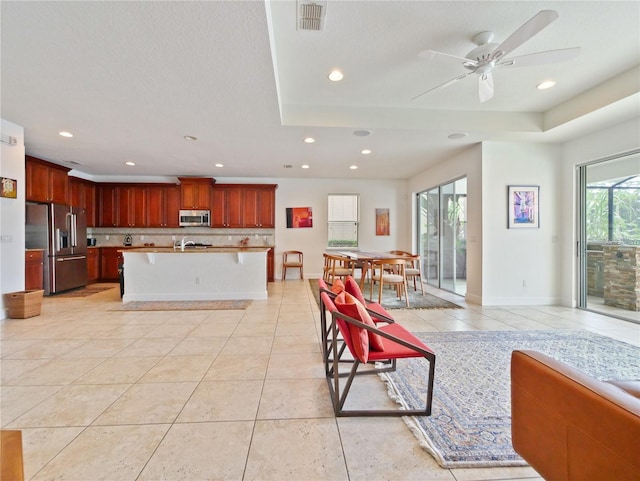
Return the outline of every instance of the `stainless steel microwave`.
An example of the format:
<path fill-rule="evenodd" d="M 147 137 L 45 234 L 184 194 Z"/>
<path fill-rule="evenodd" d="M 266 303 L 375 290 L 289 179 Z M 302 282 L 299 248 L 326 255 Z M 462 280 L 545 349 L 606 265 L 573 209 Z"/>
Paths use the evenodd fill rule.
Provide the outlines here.
<path fill-rule="evenodd" d="M 182 227 L 210 227 L 210 210 L 179 210 L 179 225 Z"/>

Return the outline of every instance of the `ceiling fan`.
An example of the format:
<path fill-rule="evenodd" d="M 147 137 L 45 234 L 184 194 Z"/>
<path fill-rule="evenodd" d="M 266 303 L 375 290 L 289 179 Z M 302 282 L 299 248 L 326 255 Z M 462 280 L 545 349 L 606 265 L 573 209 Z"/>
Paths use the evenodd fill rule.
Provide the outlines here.
<path fill-rule="evenodd" d="M 539 52 L 516 57 L 506 58 L 504 57 L 542 30 L 559 17 L 558 12 L 551 10 L 542 10 L 511 34 L 506 40 L 499 44 L 492 42 L 494 36 L 492 32 L 482 32 L 474 37 L 473 42 L 478 46 L 464 57 L 431 50 L 422 51 L 418 56 L 429 60 L 433 59 L 454 60 L 461 62 L 466 72 L 442 84 L 424 91 L 411 99 L 414 100 L 426 94 L 449 86 L 473 74 L 479 75 L 478 89 L 480 102 L 485 102 L 494 96 L 493 70 L 498 68 L 530 66 L 565 61 L 576 57 L 580 52 L 580 47 L 569 48 Z"/>

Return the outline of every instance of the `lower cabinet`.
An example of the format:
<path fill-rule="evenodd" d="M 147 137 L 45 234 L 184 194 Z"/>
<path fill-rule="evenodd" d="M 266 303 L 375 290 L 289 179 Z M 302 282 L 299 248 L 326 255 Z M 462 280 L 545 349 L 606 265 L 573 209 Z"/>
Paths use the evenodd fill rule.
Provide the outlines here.
<path fill-rule="evenodd" d="M 87 259 L 88 281 L 90 283 L 94 283 L 98 281 L 100 277 L 100 261 L 101 257 L 99 248 L 87 248 Z"/>
<path fill-rule="evenodd" d="M 43 282 L 44 278 L 43 267 L 43 250 L 27 250 L 25 253 L 25 290 L 39 290 L 43 289 Z"/>
<path fill-rule="evenodd" d="M 100 254 L 100 280 L 111 282 L 115 282 L 119 280 L 118 267 L 123 261 L 123 257 L 121 251 L 124 247 L 102 247 Z"/>
<path fill-rule="evenodd" d="M 275 247 L 271 247 L 267 253 L 267 282 L 275 282 Z"/>

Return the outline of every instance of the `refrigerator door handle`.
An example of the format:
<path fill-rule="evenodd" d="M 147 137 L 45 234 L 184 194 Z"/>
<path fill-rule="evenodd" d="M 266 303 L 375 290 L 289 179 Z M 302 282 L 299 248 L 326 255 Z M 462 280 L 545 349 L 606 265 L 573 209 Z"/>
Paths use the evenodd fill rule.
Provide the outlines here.
<path fill-rule="evenodd" d="M 69 213 L 70 219 L 70 225 L 71 245 L 73 247 L 77 247 L 77 224 L 76 215 L 72 213 L 70 215 Z"/>
<path fill-rule="evenodd" d="M 62 258 L 56 258 L 56 261 L 59 262 L 72 261 L 77 260 L 86 259 L 86 256 L 84 255 L 80 256 L 78 256 Z"/>
<path fill-rule="evenodd" d="M 61 250 L 62 240 L 61 231 L 58 227 L 55 232 L 56 232 L 55 238 L 56 240 L 55 251 L 58 252 Z"/>

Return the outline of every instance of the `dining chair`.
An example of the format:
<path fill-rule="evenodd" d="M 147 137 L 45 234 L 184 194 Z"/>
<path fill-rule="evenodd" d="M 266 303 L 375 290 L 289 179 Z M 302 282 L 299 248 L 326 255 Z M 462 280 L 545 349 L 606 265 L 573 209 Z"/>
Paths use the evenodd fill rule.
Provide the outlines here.
<path fill-rule="evenodd" d="M 286 270 L 290 268 L 299 269 L 300 273 L 300 279 L 303 279 L 303 252 L 295 250 L 283 251 L 282 270 L 282 280 L 284 281 L 286 278 Z"/>
<path fill-rule="evenodd" d="M 395 286 L 397 295 L 401 299 L 404 294 L 406 302 L 406 306 L 409 307 L 409 301 L 408 297 L 406 273 L 405 274 L 406 264 L 406 260 L 401 258 L 393 259 L 379 259 L 371 262 L 372 274 L 371 272 L 370 299 L 373 295 L 373 285 L 378 282 L 378 303 L 382 303 L 382 291 L 385 284 Z"/>
<path fill-rule="evenodd" d="M 353 276 L 355 268 L 355 260 L 347 257 L 323 253 L 324 259 L 323 279 L 332 285 L 336 279 L 346 279 L 347 276 Z"/>
<path fill-rule="evenodd" d="M 413 282 L 414 291 L 417 291 L 417 280 L 421 288 L 422 295 L 424 295 L 424 289 L 421 272 L 421 259 L 419 255 L 413 254 L 409 252 L 400 250 L 393 250 L 388 253 L 395 255 L 400 255 L 407 257 L 405 269 L 405 274 L 408 281 L 412 280 Z"/>

